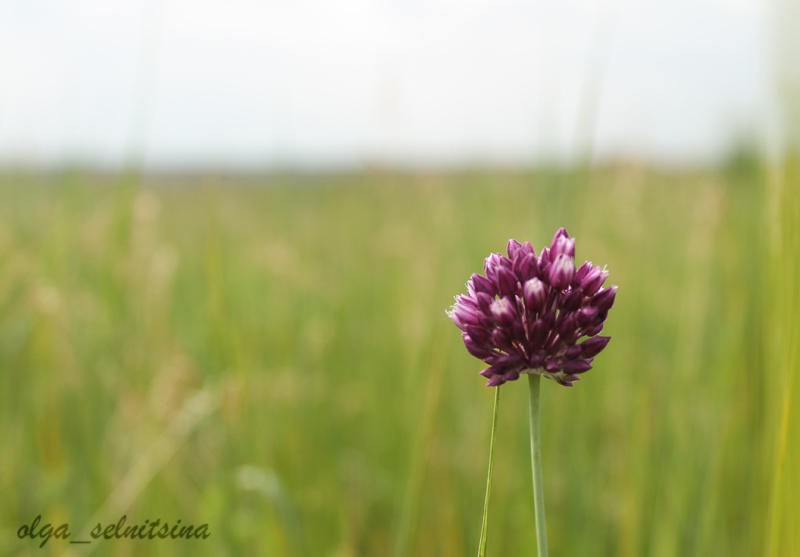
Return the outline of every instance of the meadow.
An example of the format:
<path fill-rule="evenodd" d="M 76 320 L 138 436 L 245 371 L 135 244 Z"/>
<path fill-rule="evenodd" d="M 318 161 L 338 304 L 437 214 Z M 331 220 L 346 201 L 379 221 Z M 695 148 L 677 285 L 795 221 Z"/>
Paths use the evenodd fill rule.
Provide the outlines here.
<path fill-rule="evenodd" d="M 576 258 L 606 265 L 619 292 L 605 329 L 614 339 L 575 388 L 543 383 L 544 480 L 551 556 L 631 557 L 800 555 L 798 534 L 800 442 L 798 359 L 800 173 L 790 160 L 778 170 L 746 158 L 712 169 L 660 169 L 634 162 L 599 168 L 400 173 L 375 169 L 355 174 L 136 176 L 77 172 L 5 172 L 0 182 L 0 555 L 67 555 L 464 556 L 477 551 L 486 468 L 492 391 L 478 375 L 482 363 L 468 355 L 445 311 L 490 251 L 501 251 L 511 236 L 543 247 L 561 225 L 577 238 Z M 535 555 L 528 445 L 526 381 L 502 386 L 487 555 Z M 80 546 L 52 538 L 44 546 L 16 534 L 38 514 L 51 524 L 69 523 L 74 538 L 86 539 L 96 523 L 154 520 L 208 525 L 212 536 L 203 540 L 99 540 Z"/>

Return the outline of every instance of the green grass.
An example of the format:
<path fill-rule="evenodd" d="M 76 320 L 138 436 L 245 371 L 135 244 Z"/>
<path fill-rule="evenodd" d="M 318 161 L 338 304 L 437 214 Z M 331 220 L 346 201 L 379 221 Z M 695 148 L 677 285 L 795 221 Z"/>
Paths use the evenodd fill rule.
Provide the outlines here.
<path fill-rule="evenodd" d="M 16 529 L 39 513 L 50 522 L 69 522 L 76 538 L 85 537 L 96 521 L 163 519 L 211 525 L 207 541 L 99 541 L 90 545 L 94 555 L 461 556 L 477 551 L 485 481 L 491 395 L 444 310 L 488 252 L 501 250 L 509 237 L 531 240 L 538 250 L 562 224 L 577 238 L 577 257 L 607 265 L 620 291 L 606 329 L 614 338 L 582 381 L 571 390 L 546 381 L 542 386 L 543 465 L 550 551 L 553 556 L 704 556 L 792 555 L 799 545 L 789 523 L 797 516 L 797 444 L 780 441 L 797 435 L 798 380 L 790 407 L 783 397 L 797 359 L 797 336 L 790 361 L 773 338 L 791 334 L 796 321 L 773 292 L 796 292 L 794 283 L 775 284 L 775 267 L 798 255 L 796 215 L 783 221 L 796 232 L 778 257 L 771 248 L 769 187 L 759 172 L 662 171 L 625 165 L 592 172 L 394 174 L 253 178 L 146 178 L 137 186 L 132 179 L 76 174 L 53 175 L 5 174 L 0 185 L 0 555 L 62 555 L 69 544 L 52 538 L 43 550 L 16 537 Z M 499 417 L 487 555 L 535 555 L 524 381 L 505 385 Z M 781 408 L 790 408 L 785 434 L 780 436 Z"/>
<path fill-rule="evenodd" d="M 780 173 L 773 177 L 769 217 L 773 223 L 770 245 L 770 283 L 772 295 L 765 300 L 774 326 L 767 335 L 768 367 L 771 372 L 775 392 L 782 396 L 774 405 L 772 416 L 775 425 L 773 432 L 775 437 L 773 486 L 771 495 L 770 524 L 768 552 L 769 556 L 800 555 L 800 534 L 797 527 L 797 512 L 800 493 L 797 471 L 800 467 L 800 414 L 797 409 L 800 402 L 800 380 L 797 376 L 800 365 L 800 328 L 797 323 L 800 312 L 800 263 L 797 258 L 800 253 L 800 166 L 796 157 L 788 157 Z"/>

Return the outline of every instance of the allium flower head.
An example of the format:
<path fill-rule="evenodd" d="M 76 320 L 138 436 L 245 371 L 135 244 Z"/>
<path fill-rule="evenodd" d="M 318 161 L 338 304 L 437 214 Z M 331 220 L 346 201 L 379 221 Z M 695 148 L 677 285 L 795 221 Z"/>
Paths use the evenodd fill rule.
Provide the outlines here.
<path fill-rule="evenodd" d="M 559 228 L 550 244 L 537 255 L 529 242 L 522 244 L 512 239 L 507 244 L 507 256 L 495 253 L 486 258 L 484 265 L 485 275 L 473 274 L 467 284 L 468 294 L 458 296 L 448 315 L 459 327 L 468 352 L 490 365 L 480 373 L 488 379 L 488 386 L 496 386 L 519 377 L 520 373 L 536 373 L 555 380 L 562 385 L 571 386 L 581 374 L 589 370 L 594 357 L 607 345 L 610 337 L 600 336 L 608 311 L 614 303 L 617 286 L 602 287 L 609 273 L 588 261 L 576 268 L 574 260 L 575 242 L 564 228 Z"/>

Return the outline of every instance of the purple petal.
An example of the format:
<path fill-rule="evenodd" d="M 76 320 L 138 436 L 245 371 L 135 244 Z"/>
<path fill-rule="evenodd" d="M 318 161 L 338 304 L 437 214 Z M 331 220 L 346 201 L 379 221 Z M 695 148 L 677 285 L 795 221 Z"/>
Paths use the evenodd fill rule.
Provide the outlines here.
<path fill-rule="evenodd" d="M 496 320 L 505 325 L 510 325 L 514 320 L 516 316 L 514 310 L 513 305 L 509 299 L 504 297 L 494 300 L 491 304 L 490 309 L 491 313 L 495 318 Z"/>
<path fill-rule="evenodd" d="M 602 331 L 603 327 L 603 321 L 598 324 L 590 327 L 586 329 L 585 328 L 584 334 L 591 337 L 596 335 L 600 333 Z"/>
<path fill-rule="evenodd" d="M 482 312 L 487 313 L 493 300 L 493 296 L 490 295 L 484 292 L 477 292 L 476 299 L 478 306 Z"/>
<path fill-rule="evenodd" d="M 593 296 L 606 280 L 608 273 L 598 266 L 595 266 L 587 272 L 580 282 L 580 286 L 586 296 Z"/>
<path fill-rule="evenodd" d="M 547 359 L 544 363 L 544 369 L 551 372 L 558 370 L 560 367 L 558 360 L 554 359 Z"/>
<path fill-rule="evenodd" d="M 537 319 L 534 323 L 531 329 L 531 340 L 532 348 L 536 349 L 540 348 L 543 344 L 546 338 L 547 334 L 547 328 L 545 324 L 542 319 Z"/>
<path fill-rule="evenodd" d="M 534 277 L 524 283 L 523 290 L 523 298 L 528 309 L 538 312 L 543 308 L 546 297 L 546 288 L 542 281 Z"/>
<path fill-rule="evenodd" d="M 472 340 L 476 343 L 482 345 L 487 345 L 492 339 L 491 333 L 483 327 L 475 326 L 467 326 L 464 332 L 469 335 Z"/>
<path fill-rule="evenodd" d="M 502 296 L 511 296 L 517 291 L 517 280 L 515 274 L 509 270 L 502 267 L 497 270 L 497 282 L 499 294 Z"/>
<path fill-rule="evenodd" d="M 586 261 L 577 269 L 574 281 L 575 280 L 579 285 L 583 279 L 589 271 L 593 268 L 593 264 L 589 261 Z"/>
<path fill-rule="evenodd" d="M 471 283 L 476 293 L 479 292 L 483 292 L 493 297 L 496 293 L 496 290 L 492 283 L 485 277 L 481 275 L 477 274 L 473 274 L 471 278 Z"/>
<path fill-rule="evenodd" d="M 543 314 L 541 317 L 542 320 L 547 329 L 550 329 L 554 327 L 556 316 L 556 309 L 551 309 Z"/>
<path fill-rule="evenodd" d="M 559 255 L 564 254 L 570 257 L 574 257 L 575 242 L 574 238 L 570 238 L 565 228 L 560 228 L 555 234 L 551 243 L 550 250 L 551 258 L 555 258 Z"/>
<path fill-rule="evenodd" d="M 574 262 L 572 257 L 562 253 L 558 255 L 548 270 L 548 279 L 552 287 L 561 290 L 567 287 L 571 282 L 575 272 Z"/>
<path fill-rule="evenodd" d="M 529 359 L 529 364 L 530 368 L 535 369 L 540 367 L 543 365 L 544 359 L 543 352 L 539 351 L 531 355 Z"/>
<path fill-rule="evenodd" d="M 501 254 L 495 253 L 491 253 L 484 261 L 484 268 L 485 274 L 488 280 L 496 286 L 496 277 L 497 271 L 502 265 L 501 261 L 503 257 Z"/>
<path fill-rule="evenodd" d="M 477 343 L 466 333 L 462 333 L 462 336 L 465 346 L 470 354 L 477 358 L 482 359 L 487 358 L 493 355 L 494 351 L 485 347 L 481 346 Z"/>
<path fill-rule="evenodd" d="M 521 250 L 525 255 L 530 254 L 536 257 L 536 254 L 534 249 L 529 241 L 527 241 L 522 244 Z"/>
<path fill-rule="evenodd" d="M 587 306 L 580 309 L 577 316 L 578 324 L 583 327 L 589 325 L 594 322 L 597 317 L 598 313 L 599 313 L 595 307 L 591 306 Z"/>
<path fill-rule="evenodd" d="M 594 356 L 604 349 L 610 340 L 611 336 L 594 336 L 584 341 L 579 345 L 583 356 L 587 358 Z"/>
<path fill-rule="evenodd" d="M 582 359 L 576 359 L 572 360 L 568 360 L 563 363 L 562 368 L 564 371 L 571 374 L 576 373 L 582 373 L 587 371 L 592 368 L 590 363 Z"/>
<path fill-rule="evenodd" d="M 569 313 L 560 319 L 560 323 L 558 327 L 558 331 L 561 337 L 566 337 L 570 335 L 575 330 L 576 326 L 576 319 L 575 314 Z"/>
<path fill-rule="evenodd" d="M 528 253 L 515 260 L 513 270 L 520 281 L 524 283 L 525 281 L 538 275 L 538 265 L 537 260 L 534 254 Z"/>
<path fill-rule="evenodd" d="M 555 233 L 551 242 L 551 246 L 555 244 L 559 238 L 569 238 L 569 235 L 567 231 L 564 227 L 560 227 Z"/>
<path fill-rule="evenodd" d="M 514 239 L 509 239 L 507 246 L 507 254 L 510 259 L 515 259 L 520 251 L 522 247 L 518 241 Z"/>
<path fill-rule="evenodd" d="M 507 333 L 501 329 L 497 328 L 492 331 L 491 334 L 492 343 L 497 347 L 504 350 L 513 350 L 513 345 L 511 344 L 511 340 Z"/>
<path fill-rule="evenodd" d="M 551 261 L 550 250 L 546 246 L 542 251 L 539 258 L 539 266 L 540 270 Z"/>
<path fill-rule="evenodd" d="M 583 291 L 575 289 L 571 291 L 562 302 L 562 306 L 564 310 L 569 311 L 575 311 L 580 305 L 583 299 Z"/>
<path fill-rule="evenodd" d="M 454 311 L 455 316 L 460 320 L 462 326 L 473 325 L 479 325 L 481 322 L 482 313 L 478 311 L 462 307 L 457 307 Z"/>
<path fill-rule="evenodd" d="M 503 375 L 502 377 L 504 381 L 508 381 L 515 380 L 519 378 L 519 371 L 517 370 L 511 370 Z"/>
<path fill-rule="evenodd" d="M 591 304 L 596 307 L 599 313 L 607 312 L 613 305 L 617 290 L 617 286 L 613 286 L 600 290 L 592 299 Z"/>

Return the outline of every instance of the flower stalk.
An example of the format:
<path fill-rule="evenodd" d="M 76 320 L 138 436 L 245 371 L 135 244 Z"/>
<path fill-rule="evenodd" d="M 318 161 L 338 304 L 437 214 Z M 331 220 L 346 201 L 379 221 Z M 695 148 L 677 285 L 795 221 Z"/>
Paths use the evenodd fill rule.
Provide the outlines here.
<path fill-rule="evenodd" d="M 531 459 L 535 521 L 538 557 L 547 557 L 548 553 L 542 475 L 540 421 L 540 384 L 541 376 L 536 374 L 528 374 L 530 402 L 529 412 Z"/>
<path fill-rule="evenodd" d="M 499 385 L 495 390 L 492 412 L 489 453 L 489 459 L 486 490 L 484 504 L 479 546 L 478 557 L 485 557 L 488 522 L 488 512 L 492 480 L 494 453 L 494 440 L 496 431 L 498 407 L 499 403 Z"/>
<path fill-rule="evenodd" d="M 579 266 L 575 265 L 575 240 L 561 227 L 555 234 L 549 247 L 544 247 L 538 255 L 529 242 L 508 241 L 505 255 L 493 252 L 484 261 L 484 275 L 474 273 L 466 283 L 467 293 L 457 297 L 447 314 L 460 330 L 467 352 L 489 365 L 479 373 L 488 380 L 487 386 L 496 387 L 528 374 L 530 402 L 529 410 L 531 462 L 538 557 L 548 557 L 542 474 L 540 427 L 540 386 L 542 376 L 570 387 L 591 369 L 594 359 L 608 344 L 610 336 L 600 336 L 617 293 L 617 286 L 603 287 L 608 275 L 607 270 L 588 261 Z M 494 444 L 499 389 L 494 400 L 487 483 L 478 556 L 485 557 L 488 511 L 492 478 Z"/>

